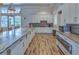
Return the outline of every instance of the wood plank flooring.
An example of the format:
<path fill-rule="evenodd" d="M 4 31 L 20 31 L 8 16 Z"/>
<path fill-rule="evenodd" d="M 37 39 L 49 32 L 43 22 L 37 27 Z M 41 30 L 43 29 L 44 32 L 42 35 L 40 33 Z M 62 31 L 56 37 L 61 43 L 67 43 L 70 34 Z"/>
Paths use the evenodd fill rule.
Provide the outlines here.
<path fill-rule="evenodd" d="M 28 48 L 27 49 L 25 54 L 28 55 L 59 55 L 60 54 L 56 45 L 56 41 L 55 37 L 49 34 L 36 34 L 33 39 Z"/>

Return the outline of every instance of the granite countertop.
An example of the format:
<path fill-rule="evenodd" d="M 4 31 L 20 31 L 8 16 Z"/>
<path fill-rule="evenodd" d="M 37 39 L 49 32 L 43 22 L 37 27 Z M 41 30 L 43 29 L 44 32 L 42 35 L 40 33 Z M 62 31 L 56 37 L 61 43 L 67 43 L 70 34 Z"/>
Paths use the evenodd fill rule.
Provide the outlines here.
<path fill-rule="evenodd" d="M 14 42 L 18 41 L 19 39 L 30 31 L 32 30 L 30 29 L 23 28 L 19 28 L 14 30 L 8 31 L 6 31 L 2 33 L 0 33 L 0 53 L 1 53 L 11 46 Z"/>
<path fill-rule="evenodd" d="M 58 31 L 59 32 L 67 37 L 75 42 L 79 44 L 79 35 L 71 33 L 66 33 Z"/>

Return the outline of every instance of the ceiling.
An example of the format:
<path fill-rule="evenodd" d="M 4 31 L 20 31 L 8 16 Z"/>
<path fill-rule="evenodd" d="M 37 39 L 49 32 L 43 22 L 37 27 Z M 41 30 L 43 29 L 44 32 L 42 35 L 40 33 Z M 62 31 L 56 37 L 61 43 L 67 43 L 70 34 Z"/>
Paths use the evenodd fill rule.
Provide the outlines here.
<path fill-rule="evenodd" d="M 55 10 L 61 5 L 63 4 L 59 3 L 34 3 L 36 4 L 32 3 L 33 4 L 29 3 L 27 4 L 20 4 L 20 6 L 24 9 L 26 9 L 23 11 L 27 12 L 27 15 L 31 15 L 29 14 L 33 15 L 39 12 L 47 12 L 51 14 L 53 14 L 54 10 Z"/>
<path fill-rule="evenodd" d="M 32 15 L 38 13 L 36 12 L 41 12 L 45 11 L 51 13 L 51 15 L 54 11 L 55 10 L 61 5 L 63 4 L 61 3 L 19 3 L 17 5 L 17 3 L 12 5 L 21 7 L 21 9 L 25 12 L 27 12 L 27 15 L 32 14 Z M 10 4 L 3 4 L 3 6 L 10 6 Z"/>

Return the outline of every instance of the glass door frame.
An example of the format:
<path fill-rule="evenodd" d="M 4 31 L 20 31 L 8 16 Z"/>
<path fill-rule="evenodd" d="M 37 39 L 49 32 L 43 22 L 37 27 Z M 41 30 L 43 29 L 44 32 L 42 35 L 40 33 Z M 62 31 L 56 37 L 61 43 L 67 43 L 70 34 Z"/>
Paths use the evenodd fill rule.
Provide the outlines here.
<path fill-rule="evenodd" d="M 11 30 L 14 29 L 15 29 L 15 20 L 14 16 L 16 15 L 8 15 L 8 30 L 10 30 L 10 27 L 9 29 L 10 25 L 10 22 L 9 24 L 10 20 L 9 17 L 13 17 L 14 28 L 11 28 Z"/>
<path fill-rule="evenodd" d="M 6 15 L 1 15 L 0 18 L 0 26 L 2 29 L 2 31 L 7 31 L 8 29 L 8 16 Z M 2 22 L 1 24 L 2 20 L 2 17 L 5 16 L 6 16 L 7 22 L 7 27 L 6 28 L 2 27 Z"/>

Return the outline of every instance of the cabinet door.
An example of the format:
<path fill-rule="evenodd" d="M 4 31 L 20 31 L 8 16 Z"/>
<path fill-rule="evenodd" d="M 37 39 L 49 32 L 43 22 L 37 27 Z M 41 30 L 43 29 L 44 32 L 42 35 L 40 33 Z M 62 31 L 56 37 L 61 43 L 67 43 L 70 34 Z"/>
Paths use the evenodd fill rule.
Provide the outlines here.
<path fill-rule="evenodd" d="M 4 51 L 4 52 L 0 54 L 1 55 L 7 55 L 7 51 Z"/>
<path fill-rule="evenodd" d="M 34 30 L 33 32 L 32 30 L 31 32 L 27 34 L 27 38 L 26 42 L 27 46 L 28 47 L 33 38 L 35 34 Z"/>
<path fill-rule="evenodd" d="M 29 30 L 29 33 L 27 35 L 27 43 L 29 44 L 31 40 L 31 36 L 32 38 L 31 34 L 32 34 Z"/>
<path fill-rule="evenodd" d="M 65 22 L 70 24 L 74 24 L 75 18 L 77 14 L 77 9 L 75 8 L 77 8 L 76 4 L 72 3 L 74 4 L 65 4 L 63 7 L 63 11 Z"/>
<path fill-rule="evenodd" d="M 75 4 L 70 4 L 69 7 L 70 5 L 69 9 L 70 17 L 70 22 L 69 20 L 70 24 L 76 24 L 77 22 L 77 4 L 73 3 Z"/>
<path fill-rule="evenodd" d="M 7 49 L 2 53 L 0 55 L 23 55 L 24 53 L 23 49 L 24 45 L 24 43 L 22 39 L 21 41 L 17 42 L 13 45 Z"/>
<path fill-rule="evenodd" d="M 76 4 L 76 15 L 77 13 L 76 18 L 77 16 L 76 20 L 77 18 L 76 23 L 77 24 L 79 24 L 79 4 Z"/>
<path fill-rule="evenodd" d="M 68 23 L 70 19 L 69 20 L 70 14 L 69 7 L 70 9 L 70 7 L 68 3 L 66 4 L 64 4 L 63 9 L 63 18 L 65 23 Z"/>
<path fill-rule="evenodd" d="M 26 34 L 23 38 L 24 44 L 24 49 L 23 47 L 24 54 L 28 46 L 27 43 L 27 36 Z"/>
<path fill-rule="evenodd" d="M 23 50 L 24 42 L 23 41 L 19 43 L 17 44 L 19 45 L 15 45 L 17 46 L 12 49 L 11 50 L 11 55 L 23 55 L 24 54 Z"/>

